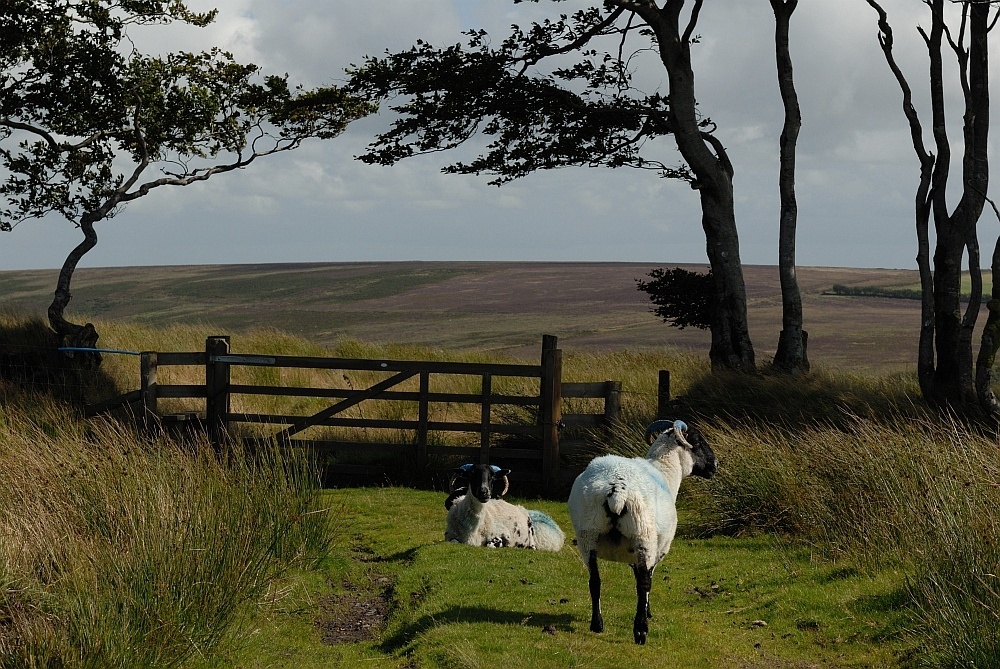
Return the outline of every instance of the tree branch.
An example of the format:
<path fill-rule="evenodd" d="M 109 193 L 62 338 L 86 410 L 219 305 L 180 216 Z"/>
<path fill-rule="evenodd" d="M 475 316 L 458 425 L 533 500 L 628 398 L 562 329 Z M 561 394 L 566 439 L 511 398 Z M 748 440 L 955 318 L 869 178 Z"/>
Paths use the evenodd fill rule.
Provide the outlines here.
<path fill-rule="evenodd" d="M 690 42 L 693 32 L 696 27 L 702 6 L 703 6 L 703 0 L 695 0 L 691 13 L 688 24 L 685 29 L 682 38 L 683 42 L 686 43 Z"/>
<path fill-rule="evenodd" d="M 880 33 L 879 41 L 888 65 L 901 89 L 903 97 L 902 106 L 910 127 L 912 141 L 915 151 L 922 162 L 933 159 L 933 155 L 927 152 L 922 137 L 922 126 L 917 112 L 912 102 L 912 91 L 905 76 L 894 57 L 893 46 L 893 32 L 886 13 L 876 0 L 867 0 L 868 4 L 875 9 L 879 16 L 878 24 Z"/>
<path fill-rule="evenodd" d="M 720 140 L 710 133 L 706 132 L 701 132 L 701 137 L 712 146 L 715 151 L 717 158 L 720 162 L 724 171 L 732 178 L 735 174 L 735 170 L 724 146 Z"/>
<path fill-rule="evenodd" d="M 20 122 L 8 118 L 0 119 L 0 125 L 10 128 L 29 132 L 38 136 L 45 140 L 53 150 L 60 151 L 60 145 L 51 134 L 44 130 L 28 124 Z"/>
<path fill-rule="evenodd" d="M 530 57 L 522 58 L 523 64 L 517 76 L 523 75 L 528 67 L 536 64 L 546 57 L 566 53 L 577 50 L 614 23 L 626 10 L 622 7 L 617 7 L 606 19 L 582 34 L 575 40 L 560 47 L 544 47 Z"/>

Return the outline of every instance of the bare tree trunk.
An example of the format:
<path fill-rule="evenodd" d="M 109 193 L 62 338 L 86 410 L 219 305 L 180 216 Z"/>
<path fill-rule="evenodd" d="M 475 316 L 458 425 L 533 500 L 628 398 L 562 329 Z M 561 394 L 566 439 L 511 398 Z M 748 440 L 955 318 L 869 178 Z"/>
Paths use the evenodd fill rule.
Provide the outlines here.
<path fill-rule="evenodd" d="M 701 127 L 696 108 L 694 75 L 690 54 L 690 45 L 703 0 L 695 0 L 686 26 L 682 29 L 680 15 L 684 4 L 683 0 L 667 0 L 661 10 L 651 6 L 636 9 L 647 21 L 656 35 L 660 56 L 668 75 L 670 90 L 669 119 L 678 149 L 695 177 L 692 187 L 700 191 L 702 206 L 702 224 L 706 235 L 707 253 L 715 280 L 716 313 L 713 317 L 711 359 L 713 367 L 749 371 L 756 368 L 754 349 L 750 338 L 746 307 L 746 292 L 740 257 L 733 194 L 733 167 L 721 142 Z"/>
<path fill-rule="evenodd" d="M 979 404 L 983 411 L 995 419 L 1000 419 L 1000 403 L 992 389 L 992 371 L 997 353 L 1000 348 L 1000 239 L 997 240 L 992 257 L 991 270 L 993 286 L 990 300 L 987 304 L 988 310 L 988 316 L 982 335 L 976 367 L 976 388 Z"/>
<path fill-rule="evenodd" d="M 99 335 L 92 324 L 79 325 L 67 321 L 64 316 L 64 312 L 72 297 L 70 290 L 72 277 L 81 258 L 97 244 L 97 236 L 94 228 L 95 216 L 87 214 L 81 218 L 80 227 L 84 234 L 84 240 L 77 245 L 66 258 L 59 274 L 54 298 L 48 309 L 49 326 L 61 337 L 62 346 L 73 348 L 95 348 Z M 98 367 L 101 362 L 101 354 L 97 352 L 80 352 L 66 351 L 69 357 L 78 358 L 87 366 Z"/>
<path fill-rule="evenodd" d="M 807 335 L 802 328 L 802 303 L 796 275 L 796 245 L 797 205 L 795 189 L 796 146 L 801 124 L 801 112 L 794 84 L 793 67 L 789 47 L 790 18 L 796 8 L 798 0 L 770 0 L 775 16 L 775 45 L 778 82 L 785 113 L 784 123 L 779 143 L 780 159 L 779 183 L 780 201 L 779 245 L 779 271 L 782 299 L 783 326 L 773 364 L 777 368 L 791 372 L 807 371 L 809 367 L 806 348 Z"/>
<path fill-rule="evenodd" d="M 915 200 L 915 213 L 918 247 L 917 262 L 921 285 L 921 320 L 919 333 L 917 370 L 919 387 L 924 398 L 930 398 L 933 392 L 933 380 L 935 364 L 934 349 L 935 320 L 934 322 L 935 304 L 930 256 L 929 226 L 931 213 L 929 195 L 934 158 L 924 152 L 921 156 L 921 176 Z"/>
<path fill-rule="evenodd" d="M 919 29 L 928 50 L 932 125 L 936 156 L 924 149 L 921 125 L 914 110 L 909 87 L 892 54 L 893 38 L 886 14 L 876 0 L 866 0 L 879 14 L 880 43 L 889 65 L 903 92 L 903 108 L 910 125 L 911 137 L 922 168 L 915 204 L 918 250 L 917 261 L 922 285 L 922 308 L 918 358 L 918 377 L 922 394 L 931 403 L 952 407 L 975 406 L 977 394 L 982 401 L 983 364 L 995 354 L 992 329 L 987 328 L 975 375 L 973 371 L 972 338 L 981 302 L 982 290 L 977 225 L 985 202 L 988 185 L 988 143 L 989 117 L 988 64 L 989 3 L 961 0 L 962 25 L 955 36 L 945 28 L 944 0 L 926 0 L 931 12 L 930 32 Z M 965 103 L 962 183 L 961 200 L 952 212 L 948 212 L 947 197 L 951 152 L 946 123 L 942 49 L 946 39 L 956 57 Z M 967 249 L 973 283 L 971 298 L 963 317 L 961 296 L 962 258 Z M 929 222 L 933 217 L 936 239 L 932 273 L 930 257 Z M 963 45 L 968 34 L 969 48 Z"/>
<path fill-rule="evenodd" d="M 989 107 L 988 62 L 989 3 L 965 2 L 962 11 L 967 12 L 970 43 L 969 50 L 961 49 L 959 44 L 951 44 L 959 63 L 965 100 L 962 187 L 961 199 L 949 217 L 945 212 L 943 185 L 935 184 L 935 219 L 939 244 L 935 255 L 935 280 L 937 355 L 933 400 L 943 404 L 962 406 L 976 404 L 976 394 L 972 366 L 971 340 L 981 303 L 981 283 L 961 317 L 961 258 L 965 249 L 969 251 L 970 270 L 976 281 L 981 281 L 976 228 L 984 206 L 989 179 L 988 158 Z M 932 68 L 932 89 L 935 103 L 941 110 L 935 109 L 935 135 L 944 138 L 943 113 L 942 75 L 939 62 L 937 72 Z M 933 0 L 935 23 L 943 25 L 943 0 Z"/>
<path fill-rule="evenodd" d="M 735 222 L 733 194 L 730 186 L 729 190 L 702 190 L 703 227 L 706 235 L 708 257 L 711 265 L 715 291 L 714 302 L 716 306 L 712 317 L 710 359 L 713 369 L 727 369 L 749 371 L 755 370 L 754 354 L 746 319 L 746 288 L 739 255 L 739 244 Z"/>

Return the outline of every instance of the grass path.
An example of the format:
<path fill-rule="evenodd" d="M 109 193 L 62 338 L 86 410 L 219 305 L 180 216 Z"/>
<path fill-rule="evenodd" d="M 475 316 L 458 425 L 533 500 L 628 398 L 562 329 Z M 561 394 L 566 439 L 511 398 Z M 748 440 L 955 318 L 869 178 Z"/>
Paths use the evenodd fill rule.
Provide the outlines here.
<path fill-rule="evenodd" d="M 314 574 L 288 583 L 273 605 L 263 605 L 248 622 L 248 640 L 215 662 L 195 662 L 195 667 L 282 667 L 305 669 L 316 667 L 603 667 L 878 667 L 895 665 L 906 644 L 897 631 L 904 621 L 899 575 L 886 573 L 870 579 L 848 565 L 816 559 L 807 549 L 783 546 L 773 539 L 679 538 L 653 577 L 651 632 L 645 648 L 632 644 L 631 619 L 634 608 L 634 583 L 629 569 L 623 565 L 603 564 L 605 634 L 590 633 L 586 569 L 568 544 L 560 554 L 472 548 L 443 542 L 444 512 L 442 493 L 387 488 L 335 490 L 326 494 L 340 521 L 341 537 L 323 576 Z M 381 607 L 389 613 L 384 626 L 369 640 L 331 645 L 321 641 L 334 627 L 364 626 L 366 614 Z M 532 500 L 525 505 L 547 511 L 572 535 L 565 503 Z"/>

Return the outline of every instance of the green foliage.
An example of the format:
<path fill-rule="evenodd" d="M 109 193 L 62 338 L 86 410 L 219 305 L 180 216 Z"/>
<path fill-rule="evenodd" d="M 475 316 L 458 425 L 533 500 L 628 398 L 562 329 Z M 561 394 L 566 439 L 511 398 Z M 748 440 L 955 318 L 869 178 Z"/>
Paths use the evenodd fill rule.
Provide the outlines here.
<path fill-rule="evenodd" d="M 351 73 L 350 90 L 376 101 L 392 99 L 391 109 L 399 115 L 387 132 L 381 134 L 361 158 L 365 162 L 388 165 L 413 155 L 455 148 L 480 133 L 490 140 L 483 154 L 469 162 L 457 162 L 443 169 L 448 173 L 496 175 L 497 185 L 539 170 L 575 166 L 628 166 L 656 170 L 663 176 L 694 181 L 686 166 L 672 167 L 642 155 L 646 142 L 671 132 L 668 98 L 658 93 L 642 95 L 631 85 L 634 66 L 623 52 L 633 39 L 644 42 L 638 49 L 650 46 L 650 35 L 627 20 L 631 13 L 609 6 L 587 8 L 532 24 L 527 30 L 515 25 L 505 40 L 493 40 L 483 31 L 467 31 L 468 44 L 437 48 L 420 40 L 409 50 L 369 59 Z M 546 58 L 559 63 L 546 71 L 540 70 Z M 708 131 L 713 123 L 705 118 L 700 125 Z M 578 60 L 567 64 L 567 56 Z"/>
<path fill-rule="evenodd" d="M 691 326 L 701 329 L 707 329 L 712 325 L 713 315 L 714 277 L 711 270 L 704 274 L 676 267 L 671 269 L 663 268 L 654 269 L 647 274 L 652 281 L 637 280 L 637 289 L 648 294 L 649 299 L 657 307 L 651 311 L 665 322 L 680 329 Z"/>
<path fill-rule="evenodd" d="M 919 666 L 990 666 L 1000 650 L 995 613 L 1000 607 L 1000 592 L 996 579 L 1000 526 L 993 511 L 1000 502 L 1000 469 L 995 454 L 995 438 L 963 423 L 914 409 L 907 414 L 875 420 L 853 417 L 837 427 L 820 425 L 792 430 L 751 423 L 718 423 L 706 430 L 724 467 L 695 497 L 701 531 L 741 535 L 768 533 L 789 535 L 833 557 L 848 556 L 872 574 L 897 569 L 907 574 L 905 592 L 913 608 L 901 630 L 921 649 Z"/>
<path fill-rule="evenodd" d="M 335 137 L 352 120 L 371 111 L 371 107 L 334 87 L 305 90 L 291 88 L 285 76 L 263 75 L 256 65 L 236 63 L 232 55 L 216 48 L 200 53 L 171 53 L 161 57 L 143 54 L 127 35 L 130 25 L 183 22 L 202 27 L 213 21 L 216 12 L 193 13 L 182 0 L 98 1 L 15 0 L 0 8 L 0 79 L 5 93 L 0 101 L 0 163 L 7 173 L 0 187 L 7 204 L 0 211 L 0 229 L 8 230 L 23 220 L 55 212 L 79 224 L 85 215 L 90 223 L 113 216 L 119 206 L 163 185 L 184 185 L 248 165 L 258 157 L 296 148 L 304 139 Z M 143 175 L 150 166 L 160 164 L 162 175 L 147 180 Z"/>
<path fill-rule="evenodd" d="M 919 289 L 903 288 L 897 288 L 877 286 L 846 286 L 835 283 L 828 293 L 833 295 L 863 297 L 883 297 L 887 298 L 920 300 L 922 297 Z"/>

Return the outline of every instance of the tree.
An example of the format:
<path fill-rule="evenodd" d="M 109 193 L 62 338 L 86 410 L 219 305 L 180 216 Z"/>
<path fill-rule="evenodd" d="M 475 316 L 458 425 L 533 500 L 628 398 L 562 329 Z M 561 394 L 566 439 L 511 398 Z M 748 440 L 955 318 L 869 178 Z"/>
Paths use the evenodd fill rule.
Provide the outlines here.
<path fill-rule="evenodd" d="M 794 82 L 792 61 L 789 48 L 790 20 L 799 0 L 769 0 L 775 16 L 775 41 L 778 82 L 785 113 L 783 127 L 779 141 L 780 166 L 779 171 L 780 212 L 779 233 L 779 272 L 782 300 L 783 328 L 780 334 L 774 362 L 776 368 L 794 372 L 808 370 L 807 345 L 807 334 L 803 329 L 802 303 L 796 275 L 796 247 L 797 205 L 795 189 L 795 173 L 797 140 L 801 125 L 801 114 Z"/>
<path fill-rule="evenodd" d="M 248 166 L 258 158 L 295 149 L 307 138 L 331 138 L 341 133 L 349 122 L 371 111 L 373 107 L 334 87 L 304 90 L 290 87 L 286 76 L 264 76 L 256 65 L 237 63 L 231 54 L 215 49 L 200 53 L 171 53 L 164 56 L 140 54 L 127 32 L 131 26 L 181 22 L 197 26 L 209 25 L 217 12 L 194 13 L 180 0 L 10 0 L 0 5 L 0 181 L 0 192 L 6 200 L 0 212 L 0 229 L 9 231 L 24 220 L 59 213 L 82 230 L 84 238 L 71 252 L 62 267 L 48 315 L 51 327 L 70 346 L 94 347 L 98 336 L 92 325 L 71 324 L 63 315 L 71 299 L 70 284 L 78 261 L 97 244 L 96 224 L 119 213 L 124 205 L 162 186 L 183 186 Z"/>
<path fill-rule="evenodd" d="M 711 270 L 704 274 L 677 267 L 671 269 L 659 268 L 651 271 L 647 274 L 652 281 L 637 280 L 637 289 L 648 294 L 650 300 L 656 307 L 653 312 L 672 327 L 683 328 L 690 326 L 702 329 L 708 329 L 713 321 L 712 300 L 714 279 Z"/>
<path fill-rule="evenodd" d="M 918 247 L 917 261 L 922 285 L 922 312 L 918 354 L 918 378 L 923 396 L 932 403 L 958 408 L 976 405 L 977 389 L 973 376 L 972 336 L 982 301 L 982 283 L 977 225 L 987 198 L 989 170 L 988 158 L 989 106 L 988 69 L 988 34 L 997 19 L 988 17 L 993 0 L 959 0 L 957 9 L 959 25 L 956 31 L 948 24 L 945 0 L 924 0 L 930 11 L 930 29 L 917 28 L 928 52 L 932 136 L 935 153 L 924 145 L 924 132 L 908 81 L 895 59 L 893 33 L 886 13 L 876 0 L 867 0 L 878 14 L 879 41 L 888 65 L 902 92 L 902 105 L 921 170 L 915 198 L 915 216 Z M 948 194 L 952 155 L 945 110 L 946 85 L 943 52 L 945 40 L 955 56 L 964 106 L 961 186 L 958 203 L 950 209 Z M 990 318 L 978 361 L 978 394 L 984 407 L 997 414 L 990 405 L 992 394 L 989 388 L 990 370 L 1000 339 L 988 337 L 994 331 L 1000 305 L 995 286 L 995 299 L 990 301 Z M 961 300 L 962 260 L 967 251 L 972 285 L 971 295 L 963 316 Z M 935 246 L 931 268 L 929 224 L 934 221 Z M 1000 263 L 994 263 L 994 287 L 1000 280 Z"/>
<path fill-rule="evenodd" d="M 575 166 L 630 167 L 657 171 L 663 177 L 683 179 L 699 194 L 708 255 L 714 279 L 711 361 L 714 367 L 753 370 L 755 358 L 747 321 L 746 295 L 734 209 L 733 166 L 711 120 L 700 115 L 696 105 L 691 52 L 703 0 L 694 0 L 686 12 L 684 0 L 645 1 L 611 0 L 536 24 L 523 31 L 518 25 L 497 47 L 484 31 L 470 31 L 467 44 L 438 49 L 422 41 L 406 51 L 369 59 L 352 73 L 351 89 L 377 100 L 393 98 L 391 109 L 399 115 L 388 130 L 378 136 L 362 160 L 389 165 L 407 157 L 455 148 L 478 134 L 491 139 L 483 152 L 470 162 L 456 162 L 444 168 L 445 173 L 493 174 L 498 185 L 538 170 Z M 668 94 L 639 92 L 632 78 L 647 51 L 655 54 L 656 66 L 667 72 Z M 660 145 L 652 140 L 670 133 L 684 163 L 675 167 L 649 154 Z"/>

